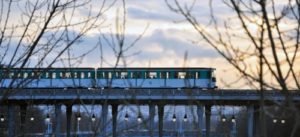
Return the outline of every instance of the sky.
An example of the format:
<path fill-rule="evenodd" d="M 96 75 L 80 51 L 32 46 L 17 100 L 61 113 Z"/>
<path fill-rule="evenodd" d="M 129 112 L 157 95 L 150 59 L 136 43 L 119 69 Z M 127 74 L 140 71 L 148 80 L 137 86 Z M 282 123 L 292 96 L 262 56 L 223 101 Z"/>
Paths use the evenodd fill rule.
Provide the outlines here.
<path fill-rule="evenodd" d="M 124 37 L 124 49 L 129 48 L 123 53 L 124 59 L 119 62 L 120 66 L 133 67 L 203 67 L 216 68 L 216 74 L 219 88 L 223 88 L 226 84 L 219 81 L 226 81 L 226 83 L 235 82 L 239 75 L 227 61 L 217 53 L 215 49 L 206 43 L 195 30 L 192 25 L 185 21 L 184 17 L 170 10 L 164 0 L 153 0 L 149 1 L 141 0 L 126 0 L 125 9 L 125 15 L 122 11 L 122 1 L 118 0 L 109 8 L 106 7 L 113 1 L 106 1 L 105 8 L 106 9 L 100 17 L 101 25 L 90 30 L 77 42 L 71 48 L 69 53 L 73 57 L 88 53 L 72 67 L 91 67 L 95 68 L 102 67 L 114 67 L 116 63 L 116 58 L 112 45 L 116 45 L 116 35 L 121 33 L 116 31 L 116 18 L 121 22 L 124 14 L 126 22 L 125 25 Z M 233 10 L 223 3 L 223 1 L 215 0 L 200 0 L 195 2 L 191 14 L 197 17 L 197 21 L 204 26 L 207 31 L 211 31 L 212 36 L 216 36 L 213 26 L 210 26 L 212 21 L 210 16 L 211 11 L 215 12 L 215 17 L 222 26 L 225 20 L 232 29 L 230 34 L 237 36 L 243 33 L 240 28 L 237 18 Z M 23 31 L 17 32 L 25 28 L 19 27 L 28 19 L 28 15 L 23 14 L 31 10 L 30 6 L 25 7 L 27 1 L 18 1 L 13 4 L 9 21 L 9 25 L 13 24 L 17 40 Z M 67 18 L 72 15 L 72 24 L 85 18 L 90 14 L 94 14 L 100 9 L 101 1 L 95 0 L 88 4 L 73 11 L 69 10 L 64 14 Z M 30 45 L 31 39 L 37 38 L 35 30 L 41 26 L 33 24 L 28 31 L 28 38 L 21 43 L 25 45 Z M 233 39 L 233 45 L 237 45 L 239 50 L 245 50 L 251 43 L 247 40 L 239 37 L 238 39 Z M 53 35 L 60 35 L 60 31 L 53 31 L 49 29 L 42 38 L 39 44 L 52 45 L 46 41 Z M 189 7 L 193 2 L 193 0 L 179 0 L 180 4 L 184 7 Z M 251 69 L 257 67 L 257 58 L 248 58 Z M 70 37 L 74 34 L 78 33 L 80 29 L 80 26 L 69 29 Z M 247 24 L 251 29 L 251 33 L 255 33 L 257 29 L 255 25 L 248 22 Z M 10 53 L 16 48 L 17 42 L 13 39 L 9 51 Z M 54 64 L 53 67 L 68 67 L 67 62 Z M 50 26 L 58 23 L 62 17 L 59 16 L 50 22 Z M 47 5 L 39 9 L 37 14 L 43 15 Z M 35 56 L 30 58 L 32 62 L 36 61 L 39 57 Z M 39 21 L 44 22 L 43 18 L 36 18 L 37 23 Z M 7 11 L 8 5 L 4 5 L 2 10 Z M 68 58 L 67 51 L 61 58 Z M 35 0 L 28 0 L 29 4 L 33 4 Z M 282 1 L 278 0 L 278 5 L 279 10 Z M 224 27 L 218 28 L 225 33 Z M 289 25 L 282 24 L 281 28 Z M 213 4 L 213 9 L 208 8 Z M 170 0 L 171 5 L 175 3 Z M 9 53 L 8 57 L 13 55 Z M 120 50 L 117 46 L 116 50 Z"/>
<path fill-rule="evenodd" d="M 180 67 L 184 66 L 184 56 L 187 55 L 186 67 L 215 67 L 215 60 L 220 59 L 218 54 L 210 47 L 202 44 L 194 44 L 200 40 L 190 24 L 186 23 L 175 23 L 184 19 L 181 16 L 174 13 L 168 9 L 164 1 L 158 0 L 151 1 L 151 2 L 135 0 L 126 1 L 126 31 L 125 33 L 126 37 L 125 42 L 128 45 L 146 29 L 145 33 L 142 37 L 125 55 L 129 55 L 127 66 L 139 67 Z M 110 11 L 105 14 L 110 17 L 106 22 L 110 27 L 114 28 L 115 17 L 116 11 L 120 6 L 118 2 Z M 100 61 L 93 57 L 97 52 L 88 57 L 83 65 L 93 66 Z M 99 35 L 95 32 L 84 39 L 89 45 L 93 43 L 97 40 Z M 199 9 L 205 10 L 203 12 L 197 11 L 205 17 L 208 9 L 203 2 L 203 5 L 199 5 Z M 111 33 L 108 28 L 100 31 L 108 38 Z M 106 53 L 111 54 L 109 47 L 104 45 Z M 106 55 L 107 60 L 111 60 L 111 55 Z M 103 64 L 105 65 L 112 65 L 114 64 Z"/>
<path fill-rule="evenodd" d="M 100 21 L 103 21 L 100 26 L 89 31 L 77 42 L 71 48 L 69 52 L 72 57 L 76 57 L 86 53 L 88 54 L 72 67 L 111 67 L 115 66 L 116 59 L 114 51 L 108 44 L 116 40 L 115 37 L 112 41 L 111 37 L 117 35 L 116 26 L 116 18 L 122 19 L 124 14 L 126 20 L 125 31 L 124 49 L 128 47 L 140 36 L 142 37 L 130 48 L 123 53 L 126 62 L 121 61 L 119 66 L 136 67 L 201 67 L 216 68 L 217 78 L 233 76 L 230 65 L 210 46 L 205 43 L 189 23 L 185 21 L 183 17 L 171 11 L 167 6 L 166 2 L 162 0 L 153 0 L 149 1 L 141 0 L 126 0 L 125 11 L 125 15 L 122 11 L 122 0 L 117 0 L 115 4 L 100 16 Z M 8 54 L 5 59 L 10 59 L 21 35 L 24 30 L 23 26 L 30 17 L 25 13 L 32 10 L 35 0 L 30 0 L 28 1 L 16 1 L 11 6 L 8 28 L 12 29 L 16 40 L 12 39 L 8 50 Z M 92 14 L 100 9 L 101 1 L 91 1 L 92 3 L 76 9 L 73 14 L 72 23 L 79 21 L 87 17 L 91 13 Z M 196 2 L 192 13 L 199 17 L 201 23 L 206 24 L 210 22 L 210 17 L 209 0 L 201 1 Z M 37 37 L 38 28 L 43 27 L 38 24 L 32 24 L 29 28 L 26 38 L 22 42 L 25 50 L 26 45 L 31 45 L 31 41 Z M 61 31 L 52 31 L 50 28 L 43 36 L 39 44 L 52 45 L 46 41 L 53 35 L 59 35 Z M 213 1 L 217 12 L 222 12 L 222 15 L 230 16 L 231 12 L 223 8 L 225 5 L 218 1 Z M 37 15 L 47 14 L 46 11 L 47 6 L 43 6 L 37 10 Z M 72 38 L 72 33 L 76 34 L 80 31 L 80 26 L 69 30 Z M 58 24 L 61 15 L 51 21 L 49 26 Z M 68 67 L 67 62 L 63 63 L 56 63 L 52 67 Z M 34 56 L 29 59 L 34 64 L 39 58 L 38 56 Z M 9 6 L 7 1 L 3 7 L 3 11 L 7 11 Z M 190 0 L 179 1 L 188 5 L 193 2 Z M 34 18 L 35 22 L 44 22 L 43 18 Z M 51 60 L 55 56 L 56 52 L 49 54 Z M 66 58 L 69 56 L 66 51 L 61 58 Z M 65 16 L 71 16 L 72 10 L 69 10 Z M 108 7 L 112 2 L 107 0 L 106 6 Z M 228 19 L 225 17 L 221 16 L 220 19 Z M 101 40 L 101 46 L 99 46 L 99 40 Z M 38 1 L 40 5 L 44 2 Z M 2 27 L 4 22 L 0 22 Z M 8 30 L 6 35 L 10 35 Z M 109 39 L 107 43 L 105 39 Z M 23 52 L 23 49 L 18 50 Z M 21 57 L 21 54 L 16 55 Z"/>

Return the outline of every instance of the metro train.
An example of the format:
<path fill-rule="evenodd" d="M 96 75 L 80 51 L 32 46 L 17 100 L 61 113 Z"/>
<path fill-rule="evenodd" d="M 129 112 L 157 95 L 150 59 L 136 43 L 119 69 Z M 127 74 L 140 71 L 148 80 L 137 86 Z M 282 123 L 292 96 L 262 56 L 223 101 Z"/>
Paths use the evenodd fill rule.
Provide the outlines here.
<path fill-rule="evenodd" d="M 21 68 L 0 68 L 0 87 L 3 88 L 191 88 L 212 89 L 218 87 L 216 86 L 215 69 L 213 68 L 97 68 L 99 69 L 91 68 Z"/>

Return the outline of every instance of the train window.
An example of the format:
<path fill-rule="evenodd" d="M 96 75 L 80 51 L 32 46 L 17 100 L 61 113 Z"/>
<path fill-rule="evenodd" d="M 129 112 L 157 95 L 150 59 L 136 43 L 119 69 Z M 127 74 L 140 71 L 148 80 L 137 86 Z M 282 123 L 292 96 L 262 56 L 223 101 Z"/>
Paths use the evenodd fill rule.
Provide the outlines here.
<path fill-rule="evenodd" d="M 87 71 L 83 73 L 85 73 L 85 78 L 90 78 L 91 76 L 90 72 Z"/>
<path fill-rule="evenodd" d="M 35 74 L 34 72 L 30 72 L 29 78 L 34 78 Z"/>
<path fill-rule="evenodd" d="M 117 79 L 121 78 L 120 77 L 120 72 L 114 72 L 114 76 L 113 77 Z"/>
<path fill-rule="evenodd" d="M 111 79 L 112 77 L 112 73 L 110 72 L 108 72 L 108 79 Z"/>
<path fill-rule="evenodd" d="M 131 72 L 132 76 L 131 78 L 136 78 L 137 76 L 136 72 Z"/>
<path fill-rule="evenodd" d="M 36 72 L 36 78 L 41 78 L 42 77 L 41 72 Z"/>
<path fill-rule="evenodd" d="M 141 79 L 145 77 L 144 76 L 143 72 L 137 72 L 137 78 Z"/>
<path fill-rule="evenodd" d="M 209 75 L 211 75 L 210 71 L 205 71 L 205 76 L 204 74 L 205 79 L 212 77 Z"/>
<path fill-rule="evenodd" d="M 169 79 L 170 77 L 170 73 L 168 72 L 166 72 L 166 79 Z"/>
<path fill-rule="evenodd" d="M 201 76 L 201 72 L 202 71 L 198 72 L 198 79 L 201 79 L 202 75 Z"/>
<path fill-rule="evenodd" d="M 121 78 L 124 79 L 125 78 L 126 79 L 128 75 L 128 72 L 121 72 Z"/>
<path fill-rule="evenodd" d="M 186 76 L 186 72 L 178 72 L 177 78 L 181 79 L 185 79 Z"/>
<path fill-rule="evenodd" d="M 102 79 L 104 74 L 102 73 L 104 72 L 101 72 L 97 71 L 96 74 L 97 75 L 97 79 Z"/>
<path fill-rule="evenodd" d="M 159 72 L 159 76 L 157 76 L 161 79 L 165 79 L 166 77 L 166 73 L 164 72 Z"/>
<path fill-rule="evenodd" d="M 33 72 L 28 72 L 28 78 L 32 78 L 33 76 Z"/>
<path fill-rule="evenodd" d="M 81 79 L 85 78 L 85 76 L 84 72 L 81 72 L 80 74 L 80 78 L 83 78 Z"/>
<path fill-rule="evenodd" d="M 178 78 L 178 73 L 174 71 L 171 71 L 169 74 L 169 78 L 171 79 L 175 79 Z"/>
<path fill-rule="evenodd" d="M 185 78 L 188 79 L 193 78 L 192 73 L 190 72 L 186 72 Z"/>
<path fill-rule="evenodd" d="M 135 72 L 131 72 L 131 78 L 136 78 L 136 73 Z"/>
<path fill-rule="evenodd" d="M 106 73 L 104 72 L 99 72 L 97 73 L 98 77 L 96 78 L 100 79 L 98 78 L 102 79 L 106 78 Z"/>
<path fill-rule="evenodd" d="M 23 78 L 28 78 L 28 73 L 26 72 L 23 73 Z"/>
<path fill-rule="evenodd" d="M 14 72 L 12 72 L 9 74 L 9 78 L 13 78 L 14 76 Z"/>
<path fill-rule="evenodd" d="M 98 79 L 103 78 L 103 72 L 97 72 L 99 71 L 95 72 L 94 76 L 95 74 Z"/>
<path fill-rule="evenodd" d="M 7 72 L 4 70 L 2 74 L 3 74 L 2 77 L 4 78 L 8 78 Z"/>
<path fill-rule="evenodd" d="M 133 76 L 133 72 L 129 72 L 129 76 L 127 77 L 131 78 L 135 78 Z"/>
<path fill-rule="evenodd" d="M 17 78 L 21 78 L 21 73 L 17 73 Z"/>
<path fill-rule="evenodd" d="M 198 74 L 198 78 L 201 79 L 206 79 L 210 77 L 209 71 L 200 71 Z"/>
<path fill-rule="evenodd" d="M 78 78 L 78 73 L 77 72 L 73 72 L 73 78 Z"/>
<path fill-rule="evenodd" d="M 91 72 L 88 72 L 87 75 L 88 78 L 91 78 Z"/>
<path fill-rule="evenodd" d="M 81 72 L 79 70 L 77 73 L 77 78 L 81 78 Z"/>
<path fill-rule="evenodd" d="M 48 78 L 52 79 L 50 78 L 52 78 L 52 73 L 54 72 L 49 72 L 48 75 L 47 79 Z"/>
<path fill-rule="evenodd" d="M 137 79 L 141 78 L 141 73 L 139 72 L 133 72 L 133 78 L 137 78 Z"/>
<path fill-rule="evenodd" d="M 63 73 L 61 71 L 59 74 L 59 78 L 63 78 Z"/>
<path fill-rule="evenodd" d="M 56 77 L 56 73 L 54 71 L 52 74 L 52 78 L 55 79 Z"/>
<path fill-rule="evenodd" d="M 95 71 L 92 71 L 91 74 L 91 78 L 95 78 Z"/>
<path fill-rule="evenodd" d="M 165 79 L 166 77 L 166 72 L 160 72 L 160 77 L 161 79 Z"/>
<path fill-rule="evenodd" d="M 153 79 L 157 78 L 157 72 L 149 72 L 149 76 L 151 79 L 155 78 Z"/>
<path fill-rule="evenodd" d="M 10 78 L 14 78 L 14 72 L 10 72 L 9 77 Z"/>
<path fill-rule="evenodd" d="M 14 76 L 15 74 L 15 78 L 20 78 L 21 75 L 19 73 L 15 72 Z"/>
<path fill-rule="evenodd" d="M 150 72 L 144 72 L 144 78 L 149 79 L 150 79 Z"/>
<path fill-rule="evenodd" d="M 45 72 L 40 72 L 40 77 L 41 79 L 45 78 Z"/>
<path fill-rule="evenodd" d="M 143 78 L 148 79 L 150 78 L 149 72 L 144 72 Z"/>
<path fill-rule="evenodd" d="M 108 72 L 101 72 L 104 74 L 102 76 L 104 77 L 101 77 L 107 79 L 108 77 Z"/>
<path fill-rule="evenodd" d="M 35 77 L 35 73 L 33 72 L 31 72 L 31 74 L 30 78 L 34 78 Z"/>
<path fill-rule="evenodd" d="M 45 72 L 45 78 L 49 79 L 47 78 L 49 78 L 49 73 L 47 72 Z"/>
<path fill-rule="evenodd" d="M 186 74 L 186 78 L 190 79 L 194 79 L 195 77 L 195 72 L 187 72 Z"/>
<path fill-rule="evenodd" d="M 207 78 L 211 78 L 212 76 L 212 71 L 207 71 Z"/>
<path fill-rule="evenodd" d="M 66 72 L 65 75 L 66 78 L 71 78 L 71 73 L 70 72 Z"/>
<path fill-rule="evenodd" d="M 172 78 L 176 78 L 174 79 L 179 78 L 179 77 L 178 73 L 180 72 L 172 72 L 172 73 L 174 77 Z"/>
<path fill-rule="evenodd" d="M 98 78 L 102 79 L 107 77 L 105 77 L 105 72 L 99 72 L 98 75 L 97 79 Z"/>

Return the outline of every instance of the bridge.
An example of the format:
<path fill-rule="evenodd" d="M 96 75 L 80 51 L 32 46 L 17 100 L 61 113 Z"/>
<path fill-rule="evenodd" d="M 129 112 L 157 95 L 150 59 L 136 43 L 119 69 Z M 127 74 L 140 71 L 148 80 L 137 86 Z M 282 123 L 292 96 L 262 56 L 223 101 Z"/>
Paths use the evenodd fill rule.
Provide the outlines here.
<path fill-rule="evenodd" d="M 279 91 L 272 90 L 264 91 L 263 93 L 253 90 L 214 90 L 192 89 L 128 89 L 130 88 L 122 89 L 48 89 L 44 88 L 42 89 L 35 88 L 31 89 L 0 89 L 0 98 L 5 97 L 7 92 L 10 95 L 2 101 L 2 106 L 8 106 L 8 137 L 14 137 L 14 128 L 13 124 L 14 120 L 13 115 L 15 106 L 20 106 L 21 128 L 22 129 L 25 122 L 27 102 L 38 105 L 45 104 L 55 106 L 55 115 L 56 123 L 55 136 L 61 136 L 61 119 L 62 113 L 61 108 L 62 104 L 66 106 L 67 127 L 66 132 L 67 137 L 71 137 L 71 127 L 72 105 L 84 103 L 85 104 L 98 104 L 102 106 L 101 117 L 101 135 L 106 136 L 107 132 L 105 127 L 107 123 L 108 107 L 110 104 L 112 108 L 112 136 L 117 137 L 117 124 L 118 106 L 130 104 L 141 105 L 149 105 L 149 132 L 154 131 L 155 122 L 154 119 L 156 107 L 157 105 L 158 113 L 158 133 L 159 137 L 164 136 L 163 126 L 164 110 L 164 106 L 169 105 L 193 105 L 197 106 L 197 113 L 198 119 L 197 124 L 199 133 L 198 136 L 210 137 L 211 111 L 211 107 L 214 105 L 224 105 L 247 106 L 247 121 L 248 125 L 247 130 L 248 137 L 252 137 L 258 134 L 254 127 L 259 123 L 255 122 L 258 118 L 256 109 L 259 109 L 259 105 L 262 98 L 266 105 L 272 105 L 279 102 L 284 102 L 288 96 L 291 102 L 300 103 L 300 95 L 299 91 L 289 91 L 287 95 Z"/>

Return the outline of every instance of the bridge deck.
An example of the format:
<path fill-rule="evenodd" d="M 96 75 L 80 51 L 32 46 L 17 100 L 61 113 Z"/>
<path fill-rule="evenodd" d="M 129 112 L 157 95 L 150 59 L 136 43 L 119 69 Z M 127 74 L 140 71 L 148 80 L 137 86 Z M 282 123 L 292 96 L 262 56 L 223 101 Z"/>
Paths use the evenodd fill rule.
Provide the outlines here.
<path fill-rule="evenodd" d="M 261 98 L 261 94 L 254 90 L 211 90 L 189 89 L 139 89 L 95 89 L 91 90 L 85 89 L 16 89 L 10 90 L 4 89 L 0 89 L 0 98 L 2 98 L 2 103 L 19 104 L 24 103 L 29 101 L 35 104 L 49 104 L 60 103 L 65 104 L 69 103 L 76 104 L 80 103 L 91 104 L 100 104 L 106 102 L 110 104 L 122 104 L 126 103 L 133 104 L 150 104 L 148 103 L 161 104 L 207 104 L 237 105 L 258 104 Z M 271 104 L 275 102 L 286 101 L 286 95 L 278 91 L 264 91 L 264 99 L 267 104 Z M 290 91 L 289 94 L 290 99 L 295 102 L 300 102 L 300 91 Z M 3 99 L 5 93 L 8 93 L 8 97 Z"/>

